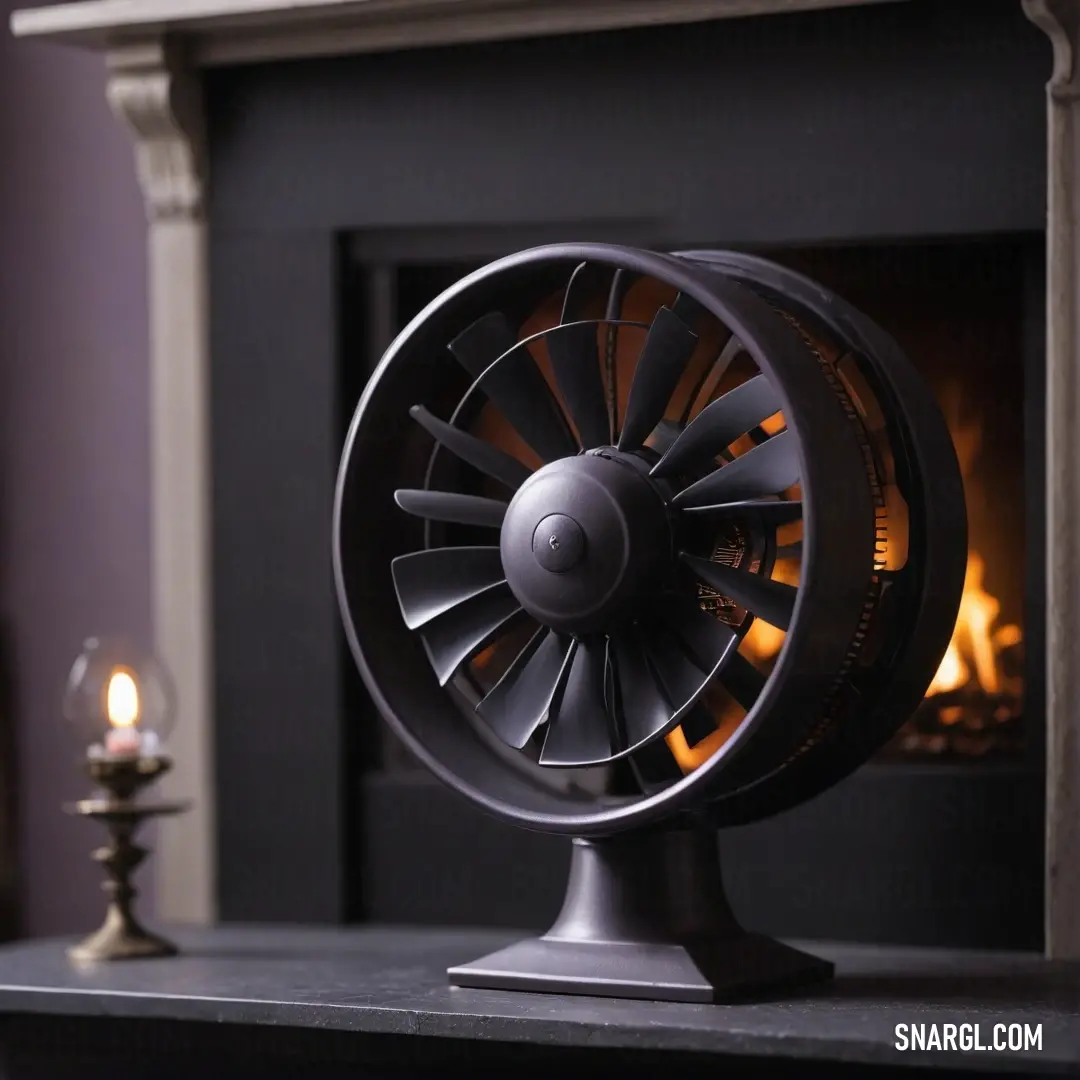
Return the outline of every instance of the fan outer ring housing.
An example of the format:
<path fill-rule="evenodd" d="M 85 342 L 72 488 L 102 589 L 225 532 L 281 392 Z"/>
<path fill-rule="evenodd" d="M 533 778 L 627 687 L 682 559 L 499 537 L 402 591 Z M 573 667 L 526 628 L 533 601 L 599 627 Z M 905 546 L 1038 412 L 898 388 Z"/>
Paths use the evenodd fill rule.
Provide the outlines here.
<path fill-rule="evenodd" d="M 441 781 L 487 813 L 523 827 L 557 834 L 598 837 L 656 824 L 673 816 L 705 811 L 723 824 L 724 779 L 732 763 L 770 760 L 761 725 L 770 715 L 797 715 L 801 702 L 821 696 L 824 681 L 841 666 L 844 643 L 856 632 L 872 570 L 855 574 L 835 539 L 843 536 L 872 551 L 874 512 L 857 440 L 832 390 L 807 367 L 803 343 L 759 295 L 712 269 L 688 259 L 601 244 L 564 244 L 531 249 L 494 262 L 463 279 L 429 304 L 396 338 L 367 385 L 349 429 L 335 493 L 333 566 L 348 644 L 373 701 L 396 736 Z M 368 540 L 359 502 L 381 488 L 369 478 L 395 437 L 395 428 L 416 393 L 416 372 L 457 330 L 492 307 L 493 297 L 548 274 L 565 281 L 565 272 L 584 261 L 658 279 L 694 300 L 736 333 L 760 369 L 774 381 L 789 428 L 798 435 L 804 509 L 804 572 L 784 648 L 757 701 L 728 743 L 695 771 L 662 790 L 631 802 L 610 805 L 547 789 L 525 774 L 515 774 L 483 741 L 462 737 L 460 717 L 427 668 L 416 642 L 392 616 L 388 563 Z M 775 793 L 737 815 L 741 821 L 775 814 L 785 799 Z M 816 633 L 801 624 L 806 611 L 827 612 L 833 634 Z M 802 432 L 814 432 L 814 454 L 806 453 Z M 364 559 L 349 557 L 362 544 L 369 548 Z"/>
<path fill-rule="evenodd" d="M 968 527 L 962 476 L 948 427 L 931 392 L 894 338 L 850 303 L 806 276 L 765 259 L 744 253 L 705 251 L 679 251 L 674 257 L 721 269 L 742 284 L 779 299 L 809 325 L 816 325 L 844 350 L 867 358 L 878 376 L 880 391 L 889 396 L 889 414 L 897 428 L 896 437 L 922 490 L 908 493 L 912 517 L 912 557 L 917 559 L 924 579 L 903 652 L 894 662 L 874 705 L 830 744 L 813 748 L 782 772 L 766 776 L 714 806 L 713 815 L 722 826 L 749 823 L 761 817 L 760 806 L 768 806 L 770 816 L 805 802 L 845 779 L 885 745 L 921 701 L 951 639 L 962 595 L 967 563 Z"/>

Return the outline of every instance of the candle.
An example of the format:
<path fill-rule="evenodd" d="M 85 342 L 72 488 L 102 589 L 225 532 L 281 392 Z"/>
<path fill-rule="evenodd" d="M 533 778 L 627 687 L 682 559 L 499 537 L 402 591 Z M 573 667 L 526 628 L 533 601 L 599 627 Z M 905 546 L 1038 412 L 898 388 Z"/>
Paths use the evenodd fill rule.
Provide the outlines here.
<path fill-rule="evenodd" d="M 149 761 L 165 758 L 164 749 L 174 716 L 175 692 L 171 677 L 161 661 L 124 639 L 91 639 L 85 641 L 83 650 L 71 668 L 62 709 L 96 774 L 113 766 L 122 774 L 132 773 Z"/>
<path fill-rule="evenodd" d="M 139 732 L 131 728 L 115 728 L 108 731 L 105 738 L 105 750 L 111 755 L 120 757 L 139 756 L 142 742 Z"/>
<path fill-rule="evenodd" d="M 105 736 L 105 749 L 108 754 L 119 757 L 138 757 L 142 750 L 142 736 L 137 727 L 140 710 L 138 687 L 131 673 L 118 667 L 111 674 L 106 693 L 106 710 L 110 727 Z"/>

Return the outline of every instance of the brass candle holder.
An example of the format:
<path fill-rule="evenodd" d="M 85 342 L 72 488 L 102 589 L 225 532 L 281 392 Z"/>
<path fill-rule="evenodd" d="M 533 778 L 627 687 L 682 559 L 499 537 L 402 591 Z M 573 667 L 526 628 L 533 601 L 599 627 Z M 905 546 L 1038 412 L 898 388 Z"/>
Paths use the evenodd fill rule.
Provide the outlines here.
<path fill-rule="evenodd" d="M 104 922 L 99 929 L 68 952 L 73 961 L 99 961 L 171 956 L 177 952 L 176 945 L 144 929 L 132 910 L 137 893 L 131 877 L 150 852 L 133 841 L 144 820 L 179 813 L 188 808 L 188 802 L 144 802 L 137 796 L 171 768 L 171 760 L 162 750 L 175 712 L 173 684 L 162 662 L 125 640 L 89 639 L 71 671 L 63 709 L 84 748 L 84 768 L 97 790 L 94 796 L 65 806 L 67 811 L 104 824 L 110 842 L 92 852 L 108 876 L 102 887 L 109 899 Z"/>
<path fill-rule="evenodd" d="M 152 817 L 178 814 L 189 808 L 188 802 L 141 802 L 136 797 L 139 791 L 169 770 L 172 761 L 163 756 L 90 759 L 87 764 L 88 774 L 104 793 L 99 797 L 81 800 L 66 807 L 67 811 L 103 823 L 109 832 L 110 842 L 94 851 L 92 857 L 104 867 L 108 876 L 102 887 L 108 898 L 105 920 L 99 929 L 69 950 L 70 959 L 80 962 L 175 956 L 177 949 L 173 943 L 146 930 L 135 916 L 133 908 L 137 892 L 131 880 L 133 873 L 149 854 L 148 850 L 134 842 L 134 835 L 143 822 Z"/>

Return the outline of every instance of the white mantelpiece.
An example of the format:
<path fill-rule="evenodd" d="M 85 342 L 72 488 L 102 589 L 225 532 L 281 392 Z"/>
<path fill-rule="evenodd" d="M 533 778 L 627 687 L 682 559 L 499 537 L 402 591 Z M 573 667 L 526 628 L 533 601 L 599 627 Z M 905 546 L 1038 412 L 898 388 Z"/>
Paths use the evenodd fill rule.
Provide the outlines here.
<path fill-rule="evenodd" d="M 16 12 L 11 21 L 16 36 L 39 36 L 104 51 L 117 45 L 170 33 L 184 34 L 195 67 L 290 57 L 379 51 L 387 49 L 702 21 L 720 18 L 853 5 L 897 0 L 92 0 Z"/>
<path fill-rule="evenodd" d="M 17 36 L 44 38 L 102 51 L 109 62 L 109 102 L 132 131 L 149 220 L 155 627 L 159 647 L 186 691 L 172 789 L 197 798 L 198 812 L 176 822 L 161 838 L 159 896 L 163 916 L 180 920 L 211 921 L 215 914 L 212 730 L 208 415 L 207 262 L 203 196 L 207 173 L 199 92 L 199 68 L 222 64 L 716 19 L 877 2 L 884 0 L 87 0 L 14 13 L 11 26 Z M 1054 64 L 1048 76 L 1047 608 L 1047 952 L 1054 957 L 1080 958 L 1080 628 L 1080 262 L 1080 0 L 1016 0 L 1053 43 Z"/>

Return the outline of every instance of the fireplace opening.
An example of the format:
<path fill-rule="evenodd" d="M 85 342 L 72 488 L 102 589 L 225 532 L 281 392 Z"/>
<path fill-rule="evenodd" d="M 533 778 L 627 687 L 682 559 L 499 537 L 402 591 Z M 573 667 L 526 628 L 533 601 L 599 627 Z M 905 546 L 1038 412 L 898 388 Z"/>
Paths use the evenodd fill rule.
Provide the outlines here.
<path fill-rule="evenodd" d="M 1023 760 L 1029 736 L 1025 707 L 1029 663 L 1025 651 L 1025 577 L 1026 555 L 1025 470 L 1024 241 L 1010 239 L 994 241 L 774 250 L 768 256 L 810 276 L 845 297 L 893 334 L 930 384 L 946 418 L 961 465 L 969 522 L 969 556 L 963 599 L 950 646 L 920 707 L 881 754 L 883 761 L 932 761 Z M 446 288 L 487 260 L 435 260 L 361 265 L 353 276 L 361 301 L 345 305 L 357 324 L 351 337 L 367 360 L 350 366 L 342 397 L 350 414 L 372 366 L 399 330 Z M 765 669 L 783 645 L 783 632 L 758 619 L 747 634 L 746 651 Z M 376 767 L 408 767 L 394 746 L 385 746 Z M 886 560 L 903 558 L 903 552 L 886 550 Z"/>
<path fill-rule="evenodd" d="M 961 464 L 969 521 L 969 556 L 963 603 L 950 646 L 921 705 L 877 757 L 857 798 L 867 821 L 887 824 L 865 870 L 887 882 L 901 872 L 892 845 L 924 828 L 959 829 L 955 838 L 938 836 L 925 857 L 911 854 L 919 889 L 930 890 L 909 913 L 885 911 L 868 886 L 866 911 L 853 912 L 843 881 L 801 881 L 811 873 L 821 876 L 821 857 L 796 884 L 821 898 L 822 930 L 812 918 L 777 916 L 764 930 L 796 936 L 844 936 L 847 931 L 870 940 L 1025 947 L 1038 935 L 1037 854 L 1027 851 L 1027 823 L 1037 812 L 1027 799 L 1040 768 L 1042 571 L 1030 554 L 1041 550 L 1042 348 L 1031 328 L 1042 324 L 1043 296 L 1031 269 L 1042 264 L 1042 237 L 1022 237 L 765 250 L 763 254 L 822 283 L 858 307 L 893 335 L 927 380 L 944 412 Z M 559 841 L 489 822 L 434 785 L 377 718 L 352 663 L 346 660 L 349 754 L 350 798 L 352 918 L 533 927 L 545 926 L 557 912 L 566 855 Z M 342 432 L 374 366 L 399 331 L 444 289 L 485 263 L 525 244 L 455 256 L 416 253 L 413 240 L 408 257 L 372 259 L 357 242 L 343 272 Z M 941 874 L 939 853 L 988 828 L 995 833 L 992 856 L 982 851 L 972 859 L 1004 859 L 1004 877 L 987 862 L 985 874 L 1023 892 L 1023 904 L 1003 900 L 1017 925 L 979 914 L 965 927 L 951 883 L 934 899 L 932 881 Z M 406 839 L 431 846 L 426 864 L 453 866 L 455 881 L 434 898 L 416 888 L 417 878 L 401 873 L 400 846 Z M 783 634 L 758 620 L 744 642 L 758 666 L 766 669 L 783 644 Z M 791 864 L 777 838 L 778 852 L 734 884 L 733 895 L 750 895 Z M 694 768 L 692 748 L 670 747 L 681 768 Z M 1015 794 L 1016 807 L 990 806 L 1004 789 Z M 929 821 L 943 806 L 959 815 L 959 821 Z M 910 814 L 911 828 L 894 832 L 897 812 Z M 903 562 L 904 551 L 886 549 L 885 562 Z M 653 243 L 653 248 L 724 246 Z M 876 773 L 899 781 L 876 788 Z M 481 895 L 467 883 L 479 877 L 486 883 Z M 900 791 L 912 806 L 897 806 Z"/>

